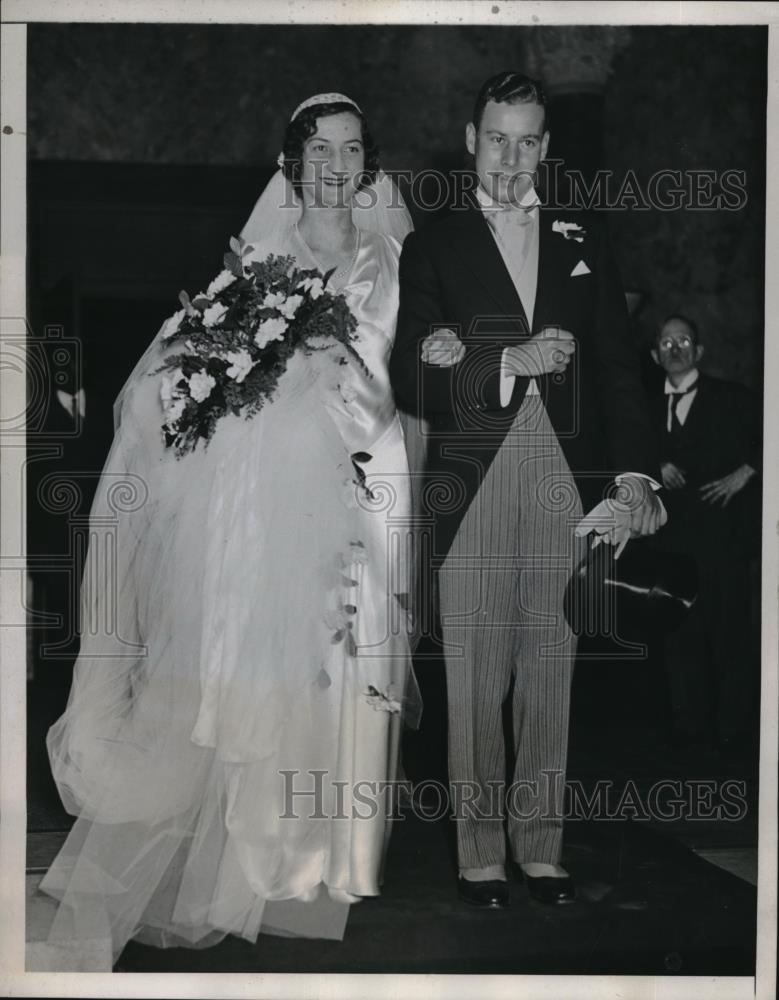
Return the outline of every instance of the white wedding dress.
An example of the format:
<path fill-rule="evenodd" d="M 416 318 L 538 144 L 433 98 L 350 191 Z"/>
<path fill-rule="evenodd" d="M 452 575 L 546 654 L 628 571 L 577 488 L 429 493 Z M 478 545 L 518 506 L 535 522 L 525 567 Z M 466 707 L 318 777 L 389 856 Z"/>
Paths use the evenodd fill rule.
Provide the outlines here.
<path fill-rule="evenodd" d="M 409 483 L 402 433 L 389 388 L 387 368 L 397 308 L 399 243 L 391 237 L 364 231 L 343 291 L 359 325 L 355 346 L 371 372 L 369 377 L 354 362 L 336 364 L 336 350 L 293 357 L 272 401 L 255 418 L 224 417 L 208 446 L 178 460 L 162 447 L 158 365 L 162 356 L 158 335 L 117 400 L 117 432 L 92 509 L 90 547 L 82 592 L 82 643 L 67 710 L 47 737 L 51 764 L 63 802 L 77 822 L 40 887 L 60 901 L 49 940 L 73 944 L 110 933 L 114 960 L 131 938 L 161 946 L 208 946 L 230 933 L 254 940 L 260 931 L 341 938 L 350 897 L 378 894 L 388 833 L 386 783 L 396 774 L 401 706 L 410 717 L 417 712 L 402 595 L 408 593 Z M 257 242 L 253 256 L 261 260 L 270 251 L 294 254 L 303 266 L 315 266 L 295 227 L 270 247 Z M 362 463 L 372 500 L 356 484 L 351 454 L 366 451 Z"/>

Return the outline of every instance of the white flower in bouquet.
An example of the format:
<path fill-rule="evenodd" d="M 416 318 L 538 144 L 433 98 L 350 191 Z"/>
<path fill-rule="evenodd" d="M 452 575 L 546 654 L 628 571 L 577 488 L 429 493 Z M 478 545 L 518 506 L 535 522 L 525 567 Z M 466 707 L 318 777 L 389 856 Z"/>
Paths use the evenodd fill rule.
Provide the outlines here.
<path fill-rule="evenodd" d="M 216 384 L 216 380 L 209 374 L 202 372 L 195 372 L 189 379 L 190 396 L 197 402 L 202 402 L 207 399 Z"/>
<path fill-rule="evenodd" d="M 288 319 L 292 319 L 301 303 L 303 302 L 303 295 L 290 295 L 283 303 L 278 306 L 278 308 L 282 315 Z"/>
<path fill-rule="evenodd" d="M 339 375 L 331 379 L 334 390 L 341 377 L 343 362 L 350 356 L 368 371 L 353 344 L 358 324 L 342 294 L 328 294 L 324 275 L 312 270 L 302 273 L 292 256 L 272 255 L 247 267 L 244 260 L 252 248 L 241 239 L 231 239 L 222 269 L 210 283 L 207 291 L 191 299 L 185 290 L 178 295 L 182 309 L 165 322 L 161 346 L 181 352 L 168 355 L 153 375 L 165 372 L 160 390 L 165 414 L 163 427 L 166 447 L 173 448 L 180 459 L 194 450 L 201 441 L 206 447 L 220 418 L 243 411 L 246 420 L 257 415 L 265 403 L 272 400 L 287 366 L 298 351 L 316 359 L 324 349 L 338 366 Z M 344 501 L 356 505 L 356 481 L 343 484 L 350 495 Z M 313 299 L 321 299 L 313 309 L 305 307 Z M 229 328 L 224 329 L 225 317 L 229 315 Z M 348 644 L 351 631 L 344 633 Z"/>
<path fill-rule="evenodd" d="M 181 322 L 186 314 L 186 309 L 181 309 L 175 313 L 165 321 L 162 332 L 162 336 L 166 337 L 171 335 L 179 329 Z"/>
<path fill-rule="evenodd" d="M 224 269 L 212 280 L 207 289 L 206 296 L 210 299 L 226 288 L 236 280 L 236 276 L 228 270 Z"/>
<path fill-rule="evenodd" d="M 289 326 L 285 319 L 277 318 L 270 318 L 265 320 L 260 324 L 254 340 L 258 347 L 264 349 L 272 340 L 282 340 L 285 332 Z"/>
<path fill-rule="evenodd" d="M 299 288 L 309 292 L 311 298 L 314 300 L 318 299 L 324 292 L 324 284 L 321 278 L 317 277 L 312 278 L 305 278 L 299 286 Z"/>
<path fill-rule="evenodd" d="M 166 407 L 166 411 L 165 425 L 172 430 L 175 430 L 175 426 L 185 410 L 186 404 L 186 399 L 182 397 L 177 397 Z"/>
<path fill-rule="evenodd" d="M 241 384 L 252 368 L 254 363 L 249 352 L 244 349 L 239 349 L 241 350 L 228 352 L 225 359 L 230 362 L 230 366 L 226 372 L 227 376 L 234 379 L 236 383 Z"/>
<path fill-rule="evenodd" d="M 218 324 L 227 312 L 227 306 L 217 302 L 205 309 L 203 313 L 203 324 L 205 328 L 210 328 Z"/>
<path fill-rule="evenodd" d="M 183 371 L 179 368 L 172 371 L 164 373 L 161 380 L 160 390 L 161 398 L 167 409 L 172 400 L 183 395 L 182 390 L 177 388 L 177 384 L 183 377 Z"/>
<path fill-rule="evenodd" d="M 264 307 L 273 308 L 278 308 L 285 300 L 285 296 L 283 292 L 268 292 L 263 299 L 262 304 Z"/>

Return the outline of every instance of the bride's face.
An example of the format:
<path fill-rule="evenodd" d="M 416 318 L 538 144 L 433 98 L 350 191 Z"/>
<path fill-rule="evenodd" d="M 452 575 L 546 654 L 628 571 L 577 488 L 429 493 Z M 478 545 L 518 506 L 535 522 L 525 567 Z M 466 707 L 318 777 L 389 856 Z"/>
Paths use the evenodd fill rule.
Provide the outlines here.
<path fill-rule="evenodd" d="M 358 188 L 365 161 L 361 126 L 358 118 L 347 112 L 317 119 L 315 133 L 304 142 L 301 169 L 302 194 L 306 204 L 330 207 L 349 205 Z"/>

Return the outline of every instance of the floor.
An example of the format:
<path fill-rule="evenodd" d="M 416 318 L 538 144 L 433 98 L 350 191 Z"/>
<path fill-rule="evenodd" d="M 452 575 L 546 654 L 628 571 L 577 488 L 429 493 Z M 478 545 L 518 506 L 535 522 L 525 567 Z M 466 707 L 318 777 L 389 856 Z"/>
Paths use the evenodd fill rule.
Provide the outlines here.
<path fill-rule="evenodd" d="M 305 941 L 261 935 L 256 944 L 231 938 L 207 950 L 154 949 L 131 942 L 120 957 L 115 972 L 332 972 L 719 975 L 754 975 L 756 920 L 757 821 L 757 753 L 754 744 L 726 754 L 712 746 L 675 746 L 667 731 L 663 688 L 649 663 L 633 665 L 629 674 L 618 664 L 576 667 L 568 779 L 583 798 L 567 821 L 563 862 L 576 877 L 577 901 L 565 907 L 545 907 L 529 899 L 525 887 L 511 874 L 512 905 L 508 910 L 484 912 L 460 904 L 455 893 L 451 823 L 446 820 L 428 821 L 408 810 L 395 822 L 382 896 L 353 906 L 344 942 Z M 43 693 L 31 686 L 29 735 L 28 968 L 65 968 L 64 959 L 44 945 L 53 907 L 36 887 L 70 825 L 46 770 L 42 736 L 59 708 L 50 684 Z M 432 669 L 420 681 L 426 701 L 427 723 L 420 732 L 406 736 L 406 769 L 414 779 L 440 780 L 445 774 L 444 693 Z M 94 941 L 78 968 L 108 969 L 107 942 Z"/>
<path fill-rule="evenodd" d="M 348 972 L 545 974 L 750 975 L 754 969 L 755 891 L 751 883 L 712 864 L 677 841 L 636 823 L 570 823 L 563 860 L 577 878 L 577 901 L 565 907 L 547 908 L 527 898 L 525 887 L 512 877 L 512 906 L 505 911 L 481 912 L 461 905 L 455 897 L 445 825 L 408 817 L 396 824 L 383 895 L 353 907 L 346 937 L 342 943 L 292 940 L 261 935 L 257 944 L 231 938 L 206 951 L 160 950 L 130 943 L 117 963 L 116 972 Z M 110 967 L 109 941 L 92 941 L 76 958 L 43 943 L 55 909 L 53 902 L 35 890 L 43 873 L 28 873 L 28 968 L 107 972 Z"/>

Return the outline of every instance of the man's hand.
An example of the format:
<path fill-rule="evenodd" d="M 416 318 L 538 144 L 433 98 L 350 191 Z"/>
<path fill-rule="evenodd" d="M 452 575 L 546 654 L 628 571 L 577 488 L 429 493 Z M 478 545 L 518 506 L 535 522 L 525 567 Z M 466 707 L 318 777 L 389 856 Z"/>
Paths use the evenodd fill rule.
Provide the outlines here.
<path fill-rule="evenodd" d="M 756 473 L 752 467 L 745 463 L 728 475 L 719 479 L 711 481 L 700 488 L 701 499 L 706 503 L 713 504 L 721 500 L 723 509 L 733 497 L 744 488 L 747 483 Z"/>
<path fill-rule="evenodd" d="M 667 489 L 682 489 L 686 484 L 686 480 L 684 472 L 671 462 L 664 462 L 661 466 L 661 473 L 663 484 Z"/>
<path fill-rule="evenodd" d="M 615 559 L 619 557 L 629 539 L 653 534 L 667 522 L 667 512 L 647 480 L 639 476 L 623 475 L 620 479 L 617 495 L 601 502 L 576 527 L 577 537 L 593 532 L 592 548 L 603 542 L 616 545 Z"/>
<path fill-rule="evenodd" d="M 616 510 L 620 511 L 629 523 L 630 537 L 640 537 L 655 534 L 667 518 L 663 506 L 648 481 L 641 477 L 625 475 L 620 478 L 617 496 L 613 502 Z"/>
<path fill-rule="evenodd" d="M 424 363 L 439 367 L 451 367 L 460 362 L 465 355 L 466 349 L 454 331 L 446 328 L 436 330 L 422 341 L 421 358 Z"/>
<path fill-rule="evenodd" d="M 572 333 L 560 327 L 544 327 L 540 332 L 522 344 L 507 348 L 504 355 L 508 373 L 525 377 L 533 377 L 545 374 L 565 371 L 575 351 L 576 343 Z"/>

